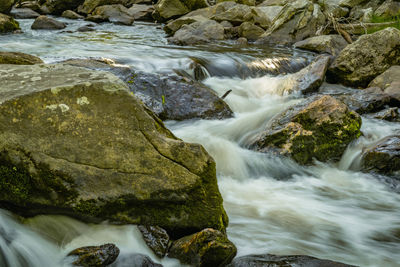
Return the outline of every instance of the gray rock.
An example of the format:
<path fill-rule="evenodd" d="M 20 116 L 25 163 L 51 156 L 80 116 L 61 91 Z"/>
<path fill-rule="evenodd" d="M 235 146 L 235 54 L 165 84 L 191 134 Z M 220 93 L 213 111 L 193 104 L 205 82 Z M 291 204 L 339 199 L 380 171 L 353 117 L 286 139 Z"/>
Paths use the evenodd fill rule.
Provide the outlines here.
<path fill-rule="evenodd" d="M 27 216 L 42 214 L 62 214 L 78 218 L 87 222 L 108 221 L 121 224 L 157 225 L 167 230 L 171 236 L 178 237 L 209 227 L 224 230 L 227 224 L 227 218 L 222 205 L 222 198 L 218 190 L 214 161 L 200 145 L 186 143 L 176 138 L 151 111 L 146 108 L 129 90 L 125 83 L 109 72 L 97 71 L 61 64 L 48 65 L 0 65 L 0 77 L 2 84 L 0 91 L 0 188 L 0 207 Z"/>
<path fill-rule="evenodd" d="M 375 10 L 374 14 L 377 16 L 384 18 L 392 18 L 400 15 L 400 3 L 399 1 L 387 0 L 380 6 Z"/>
<path fill-rule="evenodd" d="M 172 35 L 173 35 L 184 25 L 193 24 L 191 23 L 198 22 L 209 21 L 209 19 L 200 15 L 195 15 L 197 16 L 184 16 L 170 22 L 166 24 L 164 28 L 163 28 L 167 34 Z"/>
<path fill-rule="evenodd" d="M 134 4 L 128 9 L 128 13 L 136 20 L 147 21 L 152 21 L 153 19 L 152 14 L 154 10 L 154 7 L 151 5 L 146 5 Z"/>
<path fill-rule="evenodd" d="M 77 29 L 78 32 L 84 32 L 95 31 L 95 30 L 92 26 L 88 25 L 84 25 L 86 26 L 82 26 Z"/>
<path fill-rule="evenodd" d="M 83 19 L 84 17 L 75 12 L 71 10 L 65 10 L 62 14 L 61 16 L 65 18 L 72 19 Z"/>
<path fill-rule="evenodd" d="M 250 6 L 239 4 L 237 4 L 223 12 L 222 12 L 211 17 L 213 20 L 220 21 L 228 21 L 232 23 L 234 25 L 239 25 L 243 22 L 246 21 L 245 17 L 249 12 L 250 14 L 252 9 Z"/>
<path fill-rule="evenodd" d="M 295 47 L 298 48 L 315 52 L 322 53 L 328 53 L 336 57 L 348 44 L 344 38 L 340 35 L 322 35 L 308 38 L 302 41 L 300 41 L 294 44 Z"/>
<path fill-rule="evenodd" d="M 377 119 L 389 121 L 394 122 L 400 122 L 400 109 L 397 107 L 393 108 L 388 108 L 378 112 L 370 115 L 370 117 Z"/>
<path fill-rule="evenodd" d="M 79 6 L 77 10 L 80 13 L 85 14 L 89 14 L 93 12 L 97 7 L 105 5 L 109 5 L 120 4 L 124 6 L 129 4 L 129 0 L 85 0 L 82 5 Z"/>
<path fill-rule="evenodd" d="M 328 260 L 319 259 L 313 257 L 300 255 L 290 256 L 278 256 L 270 254 L 266 254 L 262 255 L 250 255 L 239 257 L 233 260 L 233 262 L 226 267 L 263 267 L 272 266 L 276 267 L 280 266 L 289 267 L 356 267 L 354 266 L 345 264 Z"/>
<path fill-rule="evenodd" d="M 378 32 L 361 36 L 357 41 L 349 45 L 341 51 L 339 55 L 328 69 L 327 76 L 329 82 L 338 83 L 354 87 L 360 87 L 365 88 L 374 78 L 382 73 L 392 66 L 400 64 L 400 30 L 393 28 L 387 28 Z"/>
<path fill-rule="evenodd" d="M 224 27 L 215 21 L 211 20 L 207 20 L 205 21 L 200 21 L 187 25 L 183 25 L 174 35 L 174 36 L 168 39 L 169 42 L 180 45 L 187 45 L 202 44 L 217 40 L 223 40 L 225 36 L 224 34 L 225 30 Z"/>
<path fill-rule="evenodd" d="M 87 20 L 92 21 L 98 22 L 103 21 L 108 21 L 115 24 L 130 25 L 132 25 L 134 21 L 134 17 L 130 14 L 128 9 L 122 5 L 118 4 L 114 4 L 116 5 L 106 5 L 97 7 L 87 18 Z"/>
<path fill-rule="evenodd" d="M 37 30 L 55 30 L 62 29 L 66 28 L 66 24 L 62 22 L 60 22 L 52 18 L 47 17 L 47 16 L 42 15 L 38 17 L 37 17 L 31 27 L 32 29 Z"/>
<path fill-rule="evenodd" d="M 378 87 L 384 91 L 391 94 L 395 93 L 399 93 L 400 94 L 400 65 L 396 65 L 391 67 L 384 72 L 369 83 L 368 87 Z"/>
<path fill-rule="evenodd" d="M 254 41 L 256 40 L 265 32 L 264 29 L 250 22 L 243 22 L 238 29 L 239 36 L 242 37 L 243 37 L 250 41 Z"/>
<path fill-rule="evenodd" d="M 38 57 L 23 53 L 17 52 L 0 52 L 0 64 L 7 64 L 26 65 L 43 64 L 44 62 L 39 58 Z"/>
<path fill-rule="evenodd" d="M 32 19 L 36 18 L 40 16 L 40 14 L 36 12 L 31 9 L 27 8 L 13 8 L 10 13 L 10 15 L 17 19 Z"/>
<path fill-rule="evenodd" d="M 155 6 L 155 12 L 154 17 L 158 20 L 163 21 L 183 15 L 188 13 L 191 11 L 202 8 L 208 7 L 208 4 L 206 0 L 187 0 L 183 1 L 179 0 L 160 0 Z"/>

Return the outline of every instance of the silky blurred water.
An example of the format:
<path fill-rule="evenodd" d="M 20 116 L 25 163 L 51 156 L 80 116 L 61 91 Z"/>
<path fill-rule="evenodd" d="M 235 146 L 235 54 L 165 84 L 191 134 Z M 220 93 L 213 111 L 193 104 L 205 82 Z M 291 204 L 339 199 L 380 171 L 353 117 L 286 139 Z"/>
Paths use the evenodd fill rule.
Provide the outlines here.
<path fill-rule="evenodd" d="M 221 121 L 192 120 L 181 122 L 167 121 L 167 126 L 179 137 L 186 141 L 202 144 L 217 162 L 217 172 L 220 189 L 230 221 L 228 232 L 229 238 L 238 246 L 238 256 L 252 253 L 295 254 L 304 254 L 362 266 L 400 266 L 400 203 L 399 186 L 387 177 L 379 177 L 357 171 L 361 150 L 383 137 L 400 132 L 400 124 L 363 118 L 363 137 L 350 145 L 340 162 L 336 164 L 324 164 L 316 162 L 314 166 L 306 167 L 300 166 L 291 160 L 254 152 L 247 149 L 256 134 L 263 130 L 270 119 L 286 108 L 301 101 L 301 96 L 288 94 L 283 90 L 287 75 L 252 77 L 210 77 L 203 81 L 220 95 L 232 90 L 225 100 L 235 113 L 234 118 Z M 169 73 L 176 69 L 184 70 L 190 73 L 191 57 L 202 58 L 221 66 L 230 65 L 233 59 L 244 64 L 280 57 L 310 60 L 310 54 L 287 48 L 269 48 L 253 46 L 240 48 L 231 43 L 190 47 L 169 46 L 160 25 L 149 23 L 136 23 L 131 27 L 108 24 L 97 25 L 95 32 L 80 33 L 74 30 L 88 22 L 60 19 L 69 23 L 67 29 L 60 31 L 33 31 L 29 29 L 33 20 L 20 20 L 24 34 L 0 36 L 0 49 L 4 51 L 19 51 L 39 56 L 47 63 L 73 58 L 105 57 L 147 72 Z M 61 266 L 67 264 L 62 260 L 70 250 L 81 246 L 114 243 L 121 249 L 121 256 L 136 252 L 150 255 L 155 261 L 160 262 L 145 245 L 135 226 L 88 225 L 63 216 L 40 216 L 18 223 L 11 213 L 0 211 L 0 262 L 5 266 Z M 166 266 L 181 266 L 177 261 L 167 258 L 161 261 Z"/>

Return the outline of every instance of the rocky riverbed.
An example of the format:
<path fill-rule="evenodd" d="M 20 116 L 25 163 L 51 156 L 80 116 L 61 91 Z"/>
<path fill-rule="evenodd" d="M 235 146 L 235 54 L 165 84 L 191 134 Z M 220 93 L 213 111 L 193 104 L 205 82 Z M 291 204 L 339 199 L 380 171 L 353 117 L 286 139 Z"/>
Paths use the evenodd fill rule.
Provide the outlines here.
<path fill-rule="evenodd" d="M 0 0 L 0 209 L 0 265 L 9 266 L 369 266 L 397 266 L 400 241 L 400 210 L 398 206 L 400 187 L 400 116 L 400 29 L 400 1 L 302 0 L 224 1 L 136 0 L 97 1 L 93 0 L 59 0 L 25 1 Z"/>

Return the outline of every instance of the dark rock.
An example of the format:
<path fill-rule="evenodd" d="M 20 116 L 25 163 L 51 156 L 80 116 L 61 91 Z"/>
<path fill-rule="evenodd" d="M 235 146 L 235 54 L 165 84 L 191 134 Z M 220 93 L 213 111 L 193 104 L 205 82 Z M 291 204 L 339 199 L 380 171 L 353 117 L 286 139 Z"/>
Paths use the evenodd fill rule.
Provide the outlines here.
<path fill-rule="evenodd" d="M 28 54 L 17 52 L 0 52 L 0 64 L 8 64 L 25 65 L 29 65 L 40 64 L 44 63 L 40 58 Z"/>
<path fill-rule="evenodd" d="M 322 36 L 317 36 L 305 39 L 294 44 L 295 47 L 298 48 L 315 52 L 322 53 L 328 53 L 336 57 L 348 44 L 344 38 L 340 35 L 320 35 Z"/>
<path fill-rule="evenodd" d="M 0 13 L 0 34 L 14 32 L 20 30 L 19 23 L 11 17 Z"/>
<path fill-rule="evenodd" d="M 37 30 L 53 30 L 62 29 L 66 28 L 66 24 L 62 22 L 60 22 L 52 18 L 47 17 L 47 16 L 42 15 L 35 19 L 35 20 L 31 27 L 32 29 Z"/>
<path fill-rule="evenodd" d="M 349 143 L 360 136 L 361 119 L 359 115 L 350 109 L 343 103 L 330 96 L 316 96 L 308 99 L 296 105 L 289 108 L 271 120 L 266 127 L 266 130 L 260 133 L 256 138 L 251 148 L 257 151 L 264 152 L 274 152 L 285 156 L 289 156 L 301 164 L 311 164 L 314 158 L 322 162 L 340 160 L 341 157 Z"/>
<path fill-rule="evenodd" d="M 327 74 L 327 82 L 338 83 L 354 87 L 360 87 L 364 88 L 376 77 L 394 65 L 400 65 L 400 30 L 393 28 L 387 28 L 372 34 L 367 34 L 360 37 L 357 41 L 343 49 L 329 68 Z"/>
<path fill-rule="evenodd" d="M 28 8 L 13 8 L 10 13 L 10 15 L 17 19 L 34 19 L 40 16 L 40 14 Z"/>
<path fill-rule="evenodd" d="M 129 90 L 125 83 L 109 72 L 86 69 L 63 64 L 35 65 L 0 65 L 0 79 L 2 83 L 0 91 L 0 185 L 0 208 L 5 208 L 24 216 L 32 216 L 40 214 L 55 214 L 71 216 L 87 222 L 99 222 L 107 220 L 111 223 L 157 225 L 166 229 L 171 236 L 179 237 L 210 227 L 223 231 L 228 223 L 217 184 L 215 162 L 201 145 L 185 143 L 174 136 L 154 114 L 144 106 Z"/>
<path fill-rule="evenodd" d="M 46 6 L 51 14 L 60 15 L 65 11 L 68 10 L 74 10 L 80 5 L 84 3 L 84 0 L 46 0 L 46 2 L 44 6 Z"/>
<path fill-rule="evenodd" d="M 233 114 L 228 105 L 222 100 L 208 87 L 196 81 L 188 81 L 181 77 L 174 75 L 163 75 L 147 73 L 136 71 L 126 67 L 117 67 L 101 62 L 94 60 L 70 60 L 65 62 L 72 65 L 86 67 L 94 69 L 109 71 L 116 75 L 126 82 L 133 93 L 142 100 L 144 104 L 163 120 L 183 120 L 196 118 L 207 119 L 219 119 L 230 118 Z"/>
<path fill-rule="evenodd" d="M 168 249 L 169 243 L 169 236 L 167 232 L 163 229 L 161 227 L 155 226 L 147 226 L 139 225 L 138 228 L 142 234 L 143 238 L 146 243 L 158 257 L 163 258 L 166 254 Z"/>
<path fill-rule="evenodd" d="M 152 12 L 153 14 L 154 8 L 152 5 L 146 5 L 134 4 L 128 9 L 128 13 L 136 20 L 143 21 L 153 21 Z"/>
<path fill-rule="evenodd" d="M 235 245 L 227 239 L 226 235 L 216 230 L 208 228 L 201 231 L 201 232 L 181 238 L 173 243 L 167 256 L 179 259 L 183 263 L 192 265 L 197 267 L 201 267 L 216 266 L 214 267 L 224 266 L 230 263 L 235 256 L 237 252 Z"/>
<path fill-rule="evenodd" d="M 263 255 L 249 255 L 237 258 L 229 265 L 226 267 L 356 267 L 354 266 L 345 264 L 328 260 L 320 259 L 308 256 L 299 255 L 289 256 L 278 256 L 270 254 L 265 254 Z"/>
<path fill-rule="evenodd" d="M 396 107 L 397 108 L 388 108 L 373 114 L 370 114 L 371 117 L 378 119 L 394 122 L 400 122 L 400 109 Z"/>
<path fill-rule="evenodd" d="M 79 32 L 83 32 L 94 31 L 96 30 L 92 27 L 86 25 L 84 26 L 80 27 L 76 30 Z"/>
<path fill-rule="evenodd" d="M 75 12 L 71 10 L 65 10 L 61 15 L 62 17 L 70 19 L 83 19 L 84 17 Z"/>
<path fill-rule="evenodd" d="M 15 0 L 0 0 L 0 13 L 8 14 L 10 11 L 15 2 Z"/>
<path fill-rule="evenodd" d="M 110 267 L 163 267 L 163 265 L 156 263 L 148 256 L 143 254 L 135 253 L 134 254 L 122 255 L 120 255 L 114 263 L 109 266 Z"/>
<path fill-rule="evenodd" d="M 99 246 L 94 246 L 82 247 L 69 252 L 68 257 L 74 257 L 78 258 L 72 264 L 76 266 L 89 267 L 101 267 L 106 266 L 114 262 L 117 258 L 120 252 L 119 248 L 113 244 L 106 244 Z"/>
<path fill-rule="evenodd" d="M 400 171 L 400 136 L 389 136 L 379 141 L 375 144 L 369 148 L 365 149 L 362 154 L 362 166 L 363 170 L 370 171 L 374 171 L 380 173 L 392 175 Z M 400 179 L 398 175 L 395 176 Z"/>

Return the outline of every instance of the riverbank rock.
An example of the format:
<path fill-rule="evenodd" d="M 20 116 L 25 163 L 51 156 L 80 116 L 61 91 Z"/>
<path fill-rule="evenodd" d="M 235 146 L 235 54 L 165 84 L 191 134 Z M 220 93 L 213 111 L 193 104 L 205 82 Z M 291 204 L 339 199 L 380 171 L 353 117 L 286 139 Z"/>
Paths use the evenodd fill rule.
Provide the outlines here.
<path fill-rule="evenodd" d="M 154 7 L 151 5 L 134 4 L 128 9 L 128 13 L 136 20 L 143 21 L 153 21 L 152 13 L 154 12 Z"/>
<path fill-rule="evenodd" d="M 400 136 L 389 136 L 379 141 L 371 147 L 363 151 L 362 158 L 362 166 L 363 170 L 369 171 L 373 171 L 389 175 L 398 173 L 400 170 Z"/>
<path fill-rule="evenodd" d="M 118 4 L 115 5 L 106 5 L 97 7 L 86 19 L 90 21 L 100 22 L 104 21 L 108 21 L 115 24 L 129 25 L 133 25 L 134 19 L 129 12 L 127 8 L 122 5 Z"/>
<path fill-rule="evenodd" d="M 121 255 L 120 255 L 114 263 L 110 265 L 107 266 L 109 267 L 163 267 L 163 265 L 156 263 L 148 256 L 143 254 L 137 253 L 131 253 L 133 254 Z"/>
<path fill-rule="evenodd" d="M 61 15 L 62 17 L 70 19 L 84 19 L 84 17 L 75 12 L 71 10 L 65 10 Z"/>
<path fill-rule="evenodd" d="M 400 65 L 400 30 L 393 28 L 387 28 L 372 34 L 363 35 L 355 42 L 349 45 L 341 51 L 339 55 L 334 61 L 328 70 L 327 75 L 328 82 L 341 83 L 348 86 L 365 88 L 374 78 L 385 71 L 393 65 Z"/>
<path fill-rule="evenodd" d="M 2 82 L 0 93 L 0 188 L 0 207 L 11 210 L 23 216 L 31 216 L 39 214 L 64 214 L 88 222 L 108 221 L 123 224 L 157 225 L 167 230 L 170 235 L 178 237 L 211 227 L 224 231 L 228 222 L 217 185 L 215 163 L 201 145 L 186 143 L 176 138 L 151 111 L 144 107 L 121 80 L 110 73 L 60 64 L 23 66 L 13 65 L 0 65 L 0 78 Z"/>
<path fill-rule="evenodd" d="M 372 80 L 368 86 L 369 87 L 378 87 L 384 91 L 384 92 L 393 94 L 394 93 L 400 94 L 400 66 L 396 65 L 391 67 L 373 80 Z"/>
<path fill-rule="evenodd" d="M 55 30 L 62 29 L 66 28 L 66 24 L 62 22 L 56 20 L 52 18 L 50 18 L 44 15 L 40 15 L 42 16 L 37 17 L 31 27 L 31 29 L 38 30 Z"/>
<path fill-rule="evenodd" d="M 0 52 L 0 64 L 8 64 L 25 65 L 29 65 L 40 64 L 44 63 L 40 58 L 28 54 L 17 52 Z"/>
<path fill-rule="evenodd" d="M 243 37 L 250 41 L 254 41 L 256 40 L 265 32 L 264 29 L 250 22 L 244 22 L 239 26 L 238 31 L 240 37 Z"/>
<path fill-rule="evenodd" d="M 216 230 L 208 228 L 210 229 L 205 229 L 198 233 L 181 238 L 173 243 L 169 251 L 168 256 L 170 257 L 179 259 L 182 263 L 191 265 L 197 267 L 220 266 L 224 266 L 232 261 L 237 252 L 235 245 L 227 239 L 226 235 Z"/>
<path fill-rule="evenodd" d="M 250 255 L 239 257 L 233 260 L 233 262 L 226 267 L 252 267 L 273 266 L 296 267 L 356 267 L 354 266 L 345 264 L 328 260 L 320 259 L 314 257 L 308 256 L 299 255 L 291 256 L 280 256 L 269 254 L 262 255 Z"/>
<path fill-rule="evenodd" d="M 160 21 L 164 21 L 178 17 L 188 13 L 191 11 L 202 8 L 208 7 L 209 5 L 206 0 L 161 0 L 154 6 L 155 10 L 153 16 L 156 20 Z"/>
<path fill-rule="evenodd" d="M 10 13 L 11 16 L 17 19 L 34 19 L 40 16 L 40 14 L 28 8 L 13 8 Z"/>
<path fill-rule="evenodd" d="M 167 39 L 169 42 L 174 44 L 181 45 L 187 45 L 202 44 L 217 40 L 223 40 L 225 36 L 224 34 L 225 30 L 223 26 L 217 22 L 213 20 L 207 20 L 203 21 L 199 21 L 188 25 L 184 25 L 175 33 L 173 37 Z"/>
<path fill-rule="evenodd" d="M 7 14 L 11 11 L 11 9 L 15 2 L 15 0 L 0 0 L 0 13 Z"/>
<path fill-rule="evenodd" d="M 79 6 L 77 10 L 79 12 L 77 13 L 85 14 L 89 14 L 93 12 L 97 7 L 105 5 L 111 5 L 120 4 L 124 6 L 128 4 L 129 0 L 85 0 L 82 5 Z"/>
<path fill-rule="evenodd" d="M 69 10 L 74 10 L 80 5 L 84 3 L 84 0 L 46 0 L 44 6 L 47 7 L 50 13 L 56 15 L 61 15 L 64 11 Z"/>
<path fill-rule="evenodd" d="M 114 262 L 117 258 L 120 252 L 119 248 L 113 244 L 106 244 L 99 246 L 94 246 L 82 247 L 74 250 L 68 253 L 67 257 L 73 257 L 77 259 L 73 261 L 73 265 L 77 266 L 88 267 L 106 266 Z"/>
<path fill-rule="evenodd" d="M 330 56 L 322 55 L 318 57 L 306 67 L 295 73 L 288 76 L 286 80 L 283 82 L 280 92 L 282 95 L 290 93 L 297 92 L 304 94 L 315 92 L 319 89 L 325 78 L 325 74 L 331 61 Z"/>
<path fill-rule="evenodd" d="M 160 227 L 156 226 L 145 226 L 142 225 L 138 226 L 139 231 L 141 232 L 144 240 L 148 246 L 158 257 L 163 258 L 166 254 L 168 250 L 169 246 L 169 243 L 170 239 L 168 234 L 165 230 Z"/>
<path fill-rule="evenodd" d="M 11 33 L 15 31 L 20 30 L 19 23 L 11 17 L 0 13 L 0 34 L 9 33 Z"/>
<path fill-rule="evenodd" d="M 219 22 L 223 21 L 227 21 L 231 23 L 235 26 L 239 26 L 242 23 L 246 21 L 246 15 L 250 14 L 252 10 L 253 9 L 249 6 L 240 4 L 236 4 L 229 8 L 225 11 L 215 15 L 210 18 Z"/>
<path fill-rule="evenodd" d="M 271 23 L 271 25 L 256 43 L 263 44 L 283 44 L 285 45 L 294 43 L 306 39 L 306 38 L 315 36 L 319 28 L 324 25 L 326 19 L 319 5 L 309 0 L 296 0 L 296 1 L 287 3 Z"/>
<path fill-rule="evenodd" d="M 344 152 L 349 143 L 360 136 L 361 119 L 359 115 L 350 109 L 343 103 L 330 96 L 317 96 L 304 101 L 299 104 L 289 108 L 271 120 L 266 127 L 266 130 L 257 136 L 251 148 L 257 151 L 264 152 L 275 152 L 281 155 L 289 156 L 297 162 L 301 164 L 311 164 L 314 158 L 322 162 L 339 160 Z"/>
<path fill-rule="evenodd" d="M 348 44 L 344 38 L 340 35 L 322 35 L 308 38 L 302 41 L 296 42 L 294 45 L 294 47 L 315 52 L 322 53 L 328 53 L 336 57 Z"/>
<path fill-rule="evenodd" d="M 183 79 L 182 77 L 175 75 L 163 75 L 136 71 L 128 67 L 117 67 L 98 60 L 82 60 L 78 59 L 65 61 L 66 64 L 98 70 L 109 71 L 125 81 L 131 91 L 151 110 L 162 120 L 185 120 L 198 118 L 205 119 L 224 119 L 233 117 L 233 113 L 227 104 L 219 97 L 215 93 L 212 89 L 196 81 Z"/>

